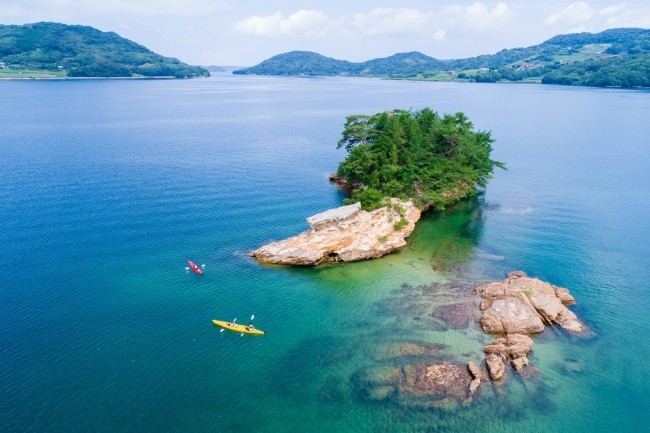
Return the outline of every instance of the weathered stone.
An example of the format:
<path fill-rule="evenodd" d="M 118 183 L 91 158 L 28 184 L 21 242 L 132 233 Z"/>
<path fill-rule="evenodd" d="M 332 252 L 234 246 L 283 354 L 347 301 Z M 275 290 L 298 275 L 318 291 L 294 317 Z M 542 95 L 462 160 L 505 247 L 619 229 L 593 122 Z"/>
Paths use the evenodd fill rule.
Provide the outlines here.
<path fill-rule="evenodd" d="M 530 352 L 533 342 L 530 337 L 520 334 L 512 334 L 502 338 L 496 339 L 489 345 L 485 346 L 485 351 L 488 355 L 486 360 L 490 374 L 493 379 L 501 377 L 505 368 L 505 361 L 509 360 L 514 368 L 520 371 L 530 363 L 526 357 Z"/>
<path fill-rule="evenodd" d="M 518 297 L 514 296 L 506 296 L 492 300 L 491 306 L 484 311 L 480 320 L 480 324 L 487 333 L 538 333 L 543 331 L 544 325 L 536 313 Z"/>
<path fill-rule="evenodd" d="M 474 393 L 479 387 L 481 383 L 481 380 L 479 379 L 475 379 L 470 383 L 469 390 L 469 394 L 471 395 L 475 394 Z"/>
<path fill-rule="evenodd" d="M 531 302 L 538 312 L 545 320 L 549 324 L 557 324 L 568 331 L 575 332 L 579 332 L 584 329 L 582 324 L 577 319 L 574 313 L 567 309 L 567 308 L 558 297 L 549 295 L 541 295 L 539 296 L 534 296 L 530 298 Z"/>
<path fill-rule="evenodd" d="M 420 211 L 411 201 L 403 202 L 394 198 L 390 200 L 394 206 L 381 208 L 368 212 L 360 209 L 359 204 L 340 207 L 313 216 L 307 219 L 311 229 L 290 238 L 264 246 L 249 254 L 263 262 L 292 265 L 317 265 L 324 262 L 352 261 L 377 258 L 403 247 L 406 243 L 405 239 L 411 234 L 420 216 Z M 394 224 L 403 217 L 409 223 L 399 230 L 394 230 Z M 403 216 L 396 210 L 397 205 L 404 209 Z"/>
<path fill-rule="evenodd" d="M 468 361 L 468 368 L 473 378 L 472 382 L 470 384 L 469 388 L 469 392 L 470 396 L 473 395 L 480 385 L 482 381 L 486 379 L 485 375 L 480 367 L 471 361 Z"/>
<path fill-rule="evenodd" d="M 506 337 L 494 340 L 491 345 L 485 346 L 485 353 L 494 353 L 503 355 L 506 359 L 514 359 L 527 356 L 530 352 L 533 342 L 531 338 L 525 335 L 519 334 L 511 334 Z"/>
<path fill-rule="evenodd" d="M 512 271 L 505 280 L 481 285 L 478 289 L 482 294 L 481 308 L 483 312 L 480 322 L 485 331 L 491 333 L 534 333 L 543 332 L 544 324 L 549 325 L 556 324 L 571 332 L 579 332 L 584 330 L 584 326 L 580 323 L 575 315 L 565 306 L 576 302 L 566 289 L 553 286 L 536 278 L 531 278 L 521 271 Z"/>
<path fill-rule="evenodd" d="M 575 304 L 575 300 L 573 296 L 569 293 L 568 289 L 564 288 L 561 288 L 554 286 L 553 287 L 555 290 L 556 295 L 561 301 L 564 305 L 571 305 Z"/>
<path fill-rule="evenodd" d="M 486 378 L 483 371 L 478 365 L 471 361 L 469 361 L 468 364 L 468 368 L 474 379 L 483 380 L 487 379 Z"/>
<path fill-rule="evenodd" d="M 521 357 L 515 359 L 511 361 L 511 364 L 516 370 L 521 372 L 525 366 L 526 367 L 529 363 L 529 362 L 527 357 Z"/>
<path fill-rule="evenodd" d="M 498 380 L 502 377 L 505 372 L 505 364 L 504 360 L 502 356 L 495 353 L 490 353 L 486 358 L 486 362 L 490 376 L 494 380 Z"/>

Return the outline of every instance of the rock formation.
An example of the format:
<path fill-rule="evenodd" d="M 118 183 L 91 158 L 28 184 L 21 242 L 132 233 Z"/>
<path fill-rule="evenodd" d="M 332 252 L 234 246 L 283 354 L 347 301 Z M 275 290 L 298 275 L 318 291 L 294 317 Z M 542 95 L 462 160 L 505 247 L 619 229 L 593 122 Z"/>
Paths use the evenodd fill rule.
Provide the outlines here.
<path fill-rule="evenodd" d="M 495 340 L 489 345 L 485 346 L 486 357 L 486 361 L 490 375 L 493 380 L 497 380 L 501 378 L 505 371 L 505 362 L 510 361 L 511 365 L 518 371 L 520 371 L 529 364 L 527 356 L 530 352 L 533 342 L 531 338 L 525 335 L 519 334 L 511 334 L 506 337 Z"/>
<path fill-rule="evenodd" d="M 359 203 L 329 210 L 306 219 L 311 228 L 291 238 L 263 246 L 250 254 L 252 256 L 263 262 L 292 265 L 317 265 L 324 262 L 344 262 L 377 258 L 403 247 L 406 243 L 405 238 L 411 234 L 420 216 L 420 211 L 411 201 L 403 202 L 393 197 L 391 205 L 369 212 L 362 210 Z M 408 223 L 397 231 L 394 225 L 404 217 Z"/>
<path fill-rule="evenodd" d="M 507 279 L 501 281 L 479 286 L 478 291 L 482 291 L 482 301 L 481 305 L 482 315 L 480 323 L 484 330 L 489 333 L 538 333 L 544 331 L 544 325 L 551 326 L 556 324 L 570 332 L 580 332 L 584 330 L 584 326 L 580 323 L 574 313 L 565 306 L 576 302 L 567 289 L 555 287 L 536 278 L 530 278 L 520 271 L 510 272 Z"/>
<path fill-rule="evenodd" d="M 469 390 L 469 396 L 473 395 L 480 385 L 482 381 L 486 379 L 482 369 L 472 361 L 468 361 L 468 368 L 473 378 L 472 382 L 470 383 Z"/>
<path fill-rule="evenodd" d="M 553 286 L 536 278 L 530 278 L 521 271 L 509 272 L 507 279 L 477 287 L 477 292 L 482 292 L 480 324 L 487 333 L 506 334 L 506 338 L 500 338 L 485 346 L 486 362 L 490 376 L 494 380 L 500 379 L 505 372 L 507 361 L 519 372 L 530 363 L 527 357 L 534 340 L 523 334 L 543 332 L 545 326 L 558 325 L 570 332 L 580 332 L 584 330 L 584 326 L 566 306 L 576 302 L 567 289 Z"/>

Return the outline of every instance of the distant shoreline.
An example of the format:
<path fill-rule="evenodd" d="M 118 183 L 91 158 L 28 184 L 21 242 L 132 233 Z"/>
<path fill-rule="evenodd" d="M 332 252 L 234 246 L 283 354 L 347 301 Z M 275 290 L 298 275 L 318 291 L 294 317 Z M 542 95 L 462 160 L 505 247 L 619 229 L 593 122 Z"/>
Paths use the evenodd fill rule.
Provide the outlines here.
<path fill-rule="evenodd" d="M 177 80 L 183 80 L 186 78 L 178 78 L 171 76 L 162 76 L 146 77 L 141 77 L 0 77 L 0 80 L 10 81 L 11 80 L 25 81 L 42 80 L 159 80 L 163 79 L 170 80 L 168 79 Z M 206 77 L 191 77 L 194 78 L 208 78 Z"/>

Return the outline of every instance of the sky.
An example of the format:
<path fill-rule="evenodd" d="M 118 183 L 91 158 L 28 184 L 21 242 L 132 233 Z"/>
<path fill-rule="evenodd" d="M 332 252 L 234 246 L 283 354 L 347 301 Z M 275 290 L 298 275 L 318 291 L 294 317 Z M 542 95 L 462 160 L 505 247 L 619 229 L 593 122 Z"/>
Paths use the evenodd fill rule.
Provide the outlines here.
<path fill-rule="evenodd" d="M 534 45 L 558 34 L 587 31 L 595 32 L 618 27 L 637 27 L 650 28 L 650 1 L 639 2 L 608 0 L 571 2 L 554 0 L 514 1 L 499 2 L 464 0 L 425 1 L 421 0 L 360 0 L 356 1 L 282 0 L 0 0 L 0 24 L 21 24 L 44 21 L 93 26 L 103 31 L 113 31 L 160 54 L 177 58 L 189 64 L 251 66 L 277 54 L 294 50 L 314 51 L 330 57 L 358 62 L 402 52 L 418 51 L 438 59 L 459 58 L 494 53 L 502 49 Z"/>

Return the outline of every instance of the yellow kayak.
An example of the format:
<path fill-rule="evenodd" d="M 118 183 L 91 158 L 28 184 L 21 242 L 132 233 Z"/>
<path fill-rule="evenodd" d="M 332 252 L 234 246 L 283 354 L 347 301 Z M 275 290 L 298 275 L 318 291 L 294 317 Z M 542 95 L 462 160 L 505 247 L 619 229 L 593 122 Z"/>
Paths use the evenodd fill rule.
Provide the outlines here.
<path fill-rule="evenodd" d="M 213 323 L 218 326 L 235 332 L 240 332 L 250 334 L 260 335 L 264 335 L 265 332 L 257 329 L 249 330 L 247 326 L 236 324 L 232 326 L 229 326 L 229 322 L 214 320 L 213 319 Z"/>

